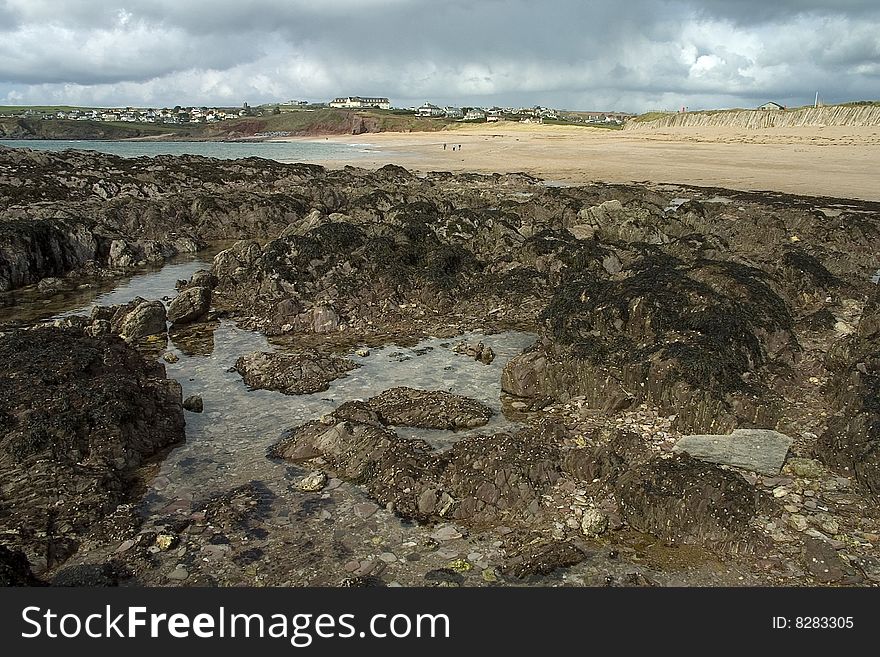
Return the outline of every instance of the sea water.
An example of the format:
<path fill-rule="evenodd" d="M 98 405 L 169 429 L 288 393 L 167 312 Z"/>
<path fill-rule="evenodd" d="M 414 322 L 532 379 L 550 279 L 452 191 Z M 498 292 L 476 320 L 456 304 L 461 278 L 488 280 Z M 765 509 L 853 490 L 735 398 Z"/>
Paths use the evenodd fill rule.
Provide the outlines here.
<path fill-rule="evenodd" d="M 119 141 L 77 140 L 0 140 L 0 145 L 16 148 L 25 148 L 44 151 L 89 150 L 128 158 L 149 157 L 160 155 L 195 155 L 223 159 L 233 159 L 256 157 L 285 162 L 321 163 L 330 160 L 354 160 L 378 152 L 370 143 L 346 144 L 324 140 L 320 141 L 302 140 L 286 142 L 222 142 L 200 141 Z"/>

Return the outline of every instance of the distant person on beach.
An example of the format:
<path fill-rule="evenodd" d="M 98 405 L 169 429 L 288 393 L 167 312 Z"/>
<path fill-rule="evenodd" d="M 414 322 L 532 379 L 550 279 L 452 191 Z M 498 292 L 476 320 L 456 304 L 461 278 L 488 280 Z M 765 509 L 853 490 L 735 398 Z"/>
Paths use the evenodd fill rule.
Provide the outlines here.
<path fill-rule="evenodd" d="M 447 149 L 447 145 L 445 142 L 443 145 L 443 150 L 446 150 Z"/>

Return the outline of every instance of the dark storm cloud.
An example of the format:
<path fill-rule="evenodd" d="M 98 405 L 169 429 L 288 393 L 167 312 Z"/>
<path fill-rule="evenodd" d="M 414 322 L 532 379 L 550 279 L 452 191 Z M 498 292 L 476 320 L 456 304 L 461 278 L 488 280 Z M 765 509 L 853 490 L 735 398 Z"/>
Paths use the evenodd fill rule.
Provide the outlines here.
<path fill-rule="evenodd" d="M 876 0 L 833 2 L 814 0 L 686 0 L 610 2 L 563 0 L 547 3 L 520 1 L 325 0 L 185 2 L 181 0 L 129 0 L 125 2 L 26 0 L 0 0 L 0 101 L 99 101 L 116 97 L 123 101 L 258 102 L 295 97 L 323 100 L 337 94 L 383 94 L 402 105 L 429 99 L 443 103 L 552 104 L 569 107 L 614 107 L 637 110 L 664 105 L 735 106 L 771 98 L 789 103 L 806 101 L 818 87 L 828 101 L 880 96 L 880 9 Z"/>

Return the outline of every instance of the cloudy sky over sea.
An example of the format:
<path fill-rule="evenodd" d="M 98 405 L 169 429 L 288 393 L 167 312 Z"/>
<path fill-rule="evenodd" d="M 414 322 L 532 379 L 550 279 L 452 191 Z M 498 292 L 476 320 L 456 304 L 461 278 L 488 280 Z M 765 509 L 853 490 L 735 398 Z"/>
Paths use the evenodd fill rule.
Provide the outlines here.
<path fill-rule="evenodd" d="M 825 103 L 880 98 L 880 2 L 876 0 L 608 0 L 601 2 L 575 0 L 263 0 L 0 0 L 0 104 L 148 105 L 202 104 L 242 105 L 290 99 L 325 101 L 337 95 L 380 95 L 403 107 L 429 100 L 440 105 L 545 105 L 570 109 L 640 111 L 652 109 L 751 107 L 771 99 L 790 106 L 812 103 L 817 90 Z"/>

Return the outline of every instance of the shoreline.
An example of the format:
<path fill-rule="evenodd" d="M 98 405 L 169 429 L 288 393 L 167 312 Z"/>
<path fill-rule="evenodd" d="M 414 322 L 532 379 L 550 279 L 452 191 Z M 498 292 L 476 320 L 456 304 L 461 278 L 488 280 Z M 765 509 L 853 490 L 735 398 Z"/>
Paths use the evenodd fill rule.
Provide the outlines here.
<path fill-rule="evenodd" d="M 576 185 L 595 182 L 611 184 L 665 184 L 723 188 L 739 191 L 784 193 L 807 196 L 880 202 L 880 188 L 876 183 L 876 171 L 880 169 L 880 126 L 830 126 L 752 129 L 723 127 L 687 127 L 621 130 L 575 126 L 544 125 L 540 126 L 505 122 L 461 126 L 437 132 L 369 132 L 357 134 L 270 136 L 237 140 L 137 138 L 118 140 L 84 140 L 89 141 L 156 143 L 318 143 L 365 147 L 345 155 L 304 161 L 334 169 L 351 166 L 374 170 L 388 164 L 398 164 L 421 174 L 430 172 L 525 173 L 551 182 Z M 279 159 L 287 164 L 301 160 Z"/>
<path fill-rule="evenodd" d="M 519 124 L 481 124 L 438 133 L 374 133 L 325 136 L 324 141 L 341 144 L 369 143 L 379 153 L 327 160 L 322 164 L 333 169 L 351 165 L 373 169 L 396 163 L 422 173 L 437 171 L 489 173 L 510 173 L 523 172 L 544 179 L 571 184 L 598 182 L 614 184 L 646 183 L 691 185 L 749 191 L 772 191 L 802 195 L 880 201 L 875 171 L 880 169 L 880 128 L 841 127 L 750 130 L 715 128 L 691 128 L 635 131 L 563 126 L 523 126 Z M 316 141 L 313 137 L 287 137 L 268 140 L 278 142 Z M 461 150 L 451 151 L 452 144 L 461 144 Z"/>

